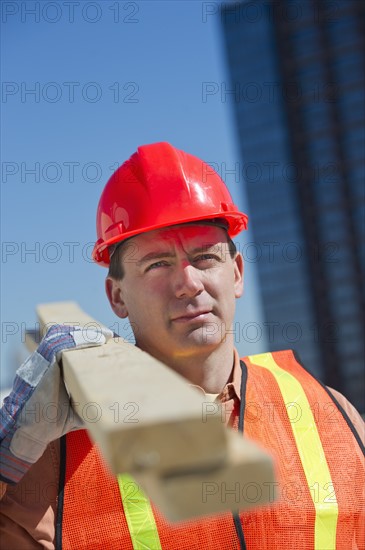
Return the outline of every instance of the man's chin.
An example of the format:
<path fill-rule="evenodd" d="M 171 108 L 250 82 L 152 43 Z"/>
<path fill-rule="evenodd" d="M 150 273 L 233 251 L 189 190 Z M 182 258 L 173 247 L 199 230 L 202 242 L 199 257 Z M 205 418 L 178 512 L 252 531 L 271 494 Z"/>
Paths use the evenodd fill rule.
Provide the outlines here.
<path fill-rule="evenodd" d="M 195 354 L 198 355 L 211 351 L 222 343 L 219 332 L 211 333 L 207 332 L 205 327 L 199 327 L 187 334 L 184 339 L 176 342 L 175 351 L 180 356 L 190 356 Z"/>

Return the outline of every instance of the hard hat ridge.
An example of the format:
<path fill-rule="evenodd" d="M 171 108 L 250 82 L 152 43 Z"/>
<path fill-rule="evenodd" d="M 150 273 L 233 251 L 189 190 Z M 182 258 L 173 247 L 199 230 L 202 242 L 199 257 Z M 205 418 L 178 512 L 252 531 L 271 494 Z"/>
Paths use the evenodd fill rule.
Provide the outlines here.
<path fill-rule="evenodd" d="M 124 163 L 115 172 L 108 181 L 100 198 L 97 215 L 97 232 L 98 238 L 93 251 L 94 260 L 104 266 L 109 266 L 109 246 L 141 233 L 164 227 L 201 220 L 223 219 L 228 225 L 228 233 L 231 238 L 247 227 L 247 216 L 239 211 L 234 204 L 227 188 L 217 173 L 205 162 L 166 143 L 162 142 L 142 146 Z"/>

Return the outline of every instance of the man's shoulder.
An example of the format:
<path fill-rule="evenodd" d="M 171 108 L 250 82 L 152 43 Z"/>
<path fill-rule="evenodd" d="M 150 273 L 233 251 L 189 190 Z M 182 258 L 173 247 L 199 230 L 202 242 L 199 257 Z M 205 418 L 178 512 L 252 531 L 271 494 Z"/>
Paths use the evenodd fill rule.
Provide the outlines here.
<path fill-rule="evenodd" d="M 332 388 L 328 387 L 329 392 L 330 392 L 342 408 L 349 418 L 356 430 L 360 437 L 363 444 L 365 445 L 365 425 L 364 420 L 360 414 L 357 410 L 343 394 L 336 390 Z"/>

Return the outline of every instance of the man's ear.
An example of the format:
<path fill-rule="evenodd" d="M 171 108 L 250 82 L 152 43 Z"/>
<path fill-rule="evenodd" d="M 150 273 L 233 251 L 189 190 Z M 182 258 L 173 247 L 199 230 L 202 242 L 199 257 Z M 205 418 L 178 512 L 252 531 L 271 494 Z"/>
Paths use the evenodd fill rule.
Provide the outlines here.
<path fill-rule="evenodd" d="M 112 278 L 108 276 L 105 282 L 105 288 L 107 296 L 113 311 L 118 317 L 123 318 L 127 318 L 128 314 L 127 308 L 123 299 L 122 291 L 121 286 L 121 282 Z"/>
<path fill-rule="evenodd" d="M 235 263 L 234 268 L 235 284 L 234 282 L 235 292 L 235 297 L 238 298 L 242 296 L 243 292 L 244 269 L 244 261 L 241 253 L 237 253 L 234 260 Z"/>

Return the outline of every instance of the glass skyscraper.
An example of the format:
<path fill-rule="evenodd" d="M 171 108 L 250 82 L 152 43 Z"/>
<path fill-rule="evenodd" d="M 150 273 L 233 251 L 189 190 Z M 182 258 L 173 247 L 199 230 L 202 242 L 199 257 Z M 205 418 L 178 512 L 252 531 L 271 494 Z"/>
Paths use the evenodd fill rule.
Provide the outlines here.
<path fill-rule="evenodd" d="M 277 1 L 255 0 L 248 2 L 223 2 L 220 15 L 225 39 L 230 81 L 221 85 L 221 99 L 233 102 L 240 147 L 242 183 L 246 185 L 250 209 L 250 220 L 259 254 L 257 259 L 266 325 L 271 350 L 290 348 L 296 349 L 305 366 L 327 384 L 343 392 L 360 411 L 364 412 L 364 241 L 364 9 L 365 3 L 358 0 L 283 0 Z"/>

